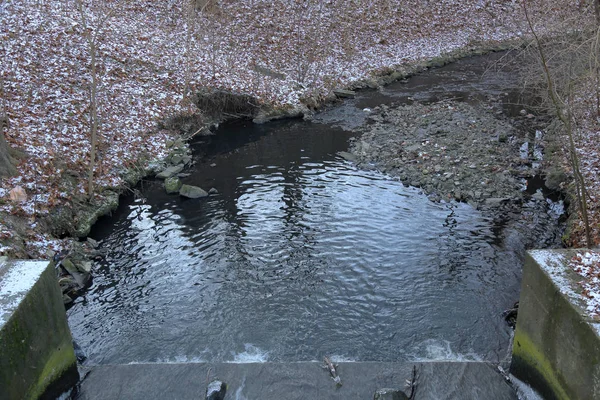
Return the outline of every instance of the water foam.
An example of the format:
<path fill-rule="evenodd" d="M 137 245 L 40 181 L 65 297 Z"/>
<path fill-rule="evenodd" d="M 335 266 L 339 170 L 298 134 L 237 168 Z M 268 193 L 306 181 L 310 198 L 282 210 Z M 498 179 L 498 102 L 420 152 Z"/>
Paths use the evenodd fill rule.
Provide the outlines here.
<path fill-rule="evenodd" d="M 459 353 L 452 350 L 451 343 L 446 340 L 427 339 L 419 345 L 417 354 L 413 354 L 413 360 L 417 362 L 446 361 L 467 362 L 471 361 L 476 362 L 480 362 L 484 360 L 479 355 L 474 352 L 469 352 L 465 354 Z"/>
<path fill-rule="evenodd" d="M 250 343 L 245 343 L 245 351 L 237 354 L 232 352 L 233 356 L 234 356 L 233 361 L 229 361 L 232 363 L 263 363 L 268 361 L 269 352 L 265 351 Z"/>

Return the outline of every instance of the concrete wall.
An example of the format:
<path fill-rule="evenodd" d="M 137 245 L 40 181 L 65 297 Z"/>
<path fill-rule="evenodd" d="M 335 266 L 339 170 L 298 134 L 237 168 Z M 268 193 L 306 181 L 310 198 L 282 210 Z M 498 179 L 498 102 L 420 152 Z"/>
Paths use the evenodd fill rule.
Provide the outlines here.
<path fill-rule="evenodd" d="M 600 351 L 599 324 L 586 315 L 582 298 L 578 292 L 577 275 L 567 267 L 568 260 L 575 254 L 576 250 L 536 250 L 528 253 L 524 267 L 519 310 L 513 346 L 513 354 L 511 372 L 518 378 L 528 383 L 537 390 L 547 399 L 600 399 Z"/>
<path fill-rule="evenodd" d="M 19 262 L 0 260 L 0 399 L 26 399 L 53 398 L 75 384 L 78 379 L 76 360 L 61 294 L 55 274 L 54 266 L 46 261 Z"/>

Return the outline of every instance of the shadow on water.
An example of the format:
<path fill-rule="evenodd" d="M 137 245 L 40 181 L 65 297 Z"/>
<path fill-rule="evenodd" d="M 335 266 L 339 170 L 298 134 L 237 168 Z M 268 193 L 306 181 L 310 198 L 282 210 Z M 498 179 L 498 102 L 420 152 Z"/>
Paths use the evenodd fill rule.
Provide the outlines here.
<path fill-rule="evenodd" d="M 319 360 L 324 355 L 335 355 L 340 359 L 368 361 L 395 361 L 435 359 L 501 361 L 505 356 L 512 332 L 500 315 L 518 297 L 522 250 L 503 245 L 493 221 L 464 203 L 431 203 L 422 193 L 378 172 L 360 170 L 335 154 L 347 149 L 351 134 L 339 127 L 302 121 L 284 121 L 261 125 L 240 121 L 223 125 L 216 136 L 201 138 L 193 145 L 196 163 L 182 180 L 188 184 L 217 189 L 219 193 L 204 199 L 189 200 L 166 194 L 160 181 L 146 181 L 142 188 L 144 199 L 125 198 L 114 216 L 99 221 L 92 234 L 108 252 L 96 272 L 93 288 L 69 310 L 69 319 L 75 339 L 87 353 L 89 363 L 171 362 L 182 361 L 288 361 Z M 466 68 L 450 66 L 431 73 L 452 76 L 459 73 L 455 88 L 471 94 L 479 80 L 464 76 Z M 321 123 L 353 110 L 380 102 L 362 97 L 323 114 Z M 417 77 L 382 91 L 386 99 L 408 95 L 399 88 L 414 84 L 414 95 L 425 90 L 426 82 Z M 503 75 L 491 80 L 503 83 Z"/>

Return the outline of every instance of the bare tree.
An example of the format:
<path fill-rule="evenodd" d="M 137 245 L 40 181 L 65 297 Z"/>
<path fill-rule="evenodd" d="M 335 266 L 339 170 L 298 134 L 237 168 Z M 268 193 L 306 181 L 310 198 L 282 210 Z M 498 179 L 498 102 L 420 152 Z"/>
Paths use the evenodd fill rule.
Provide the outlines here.
<path fill-rule="evenodd" d="M 585 75 L 585 71 L 579 65 L 575 65 L 577 59 L 574 55 L 583 54 L 594 58 L 593 68 L 597 77 L 597 58 L 592 50 L 585 50 L 590 47 L 591 40 L 579 37 L 570 40 L 566 51 L 565 46 L 561 46 L 556 43 L 545 45 L 534 26 L 525 0 L 522 0 L 524 15 L 535 46 L 545 82 L 546 90 L 552 110 L 562 127 L 568 142 L 567 149 L 572 170 L 574 175 L 577 200 L 585 228 L 586 245 L 590 248 L 593 244 L 588 213 L 587 203 L 588 195 L 584 176 L 581 170 L 581 165 L 576 144 L 576 133 L 577 127 L 574 116 L 573 95 L 575 83 Z M 559 55 L 565 59 L 558 71 L 552 69 L 551 59 L 547 53 L 547 48 L 553 46 L 563 53 L 555 53 L 552 58 L 555 62 Z M 598 0 L 594 0 L 596 13 L 598 11 Z M 599 35 L 594 32 L 593 39 Z M 593 44 L 592 49 L 599 47 Z"/>
<path fill-rule="evenodd" d="M 16 174 L 15 161 L 11 155 L 11 150 L 5 138 L 5 132 L 8 131 L 9 125 L 9 119 L 6 102 L 6 96 L 4 84 L 4 78 L 0 76 L 0 177 L 12 176 Z"/>
<path fill-rule="evenodd" d="M 184 103 L 188 101 L 191 89 L 192 67 L 193 62 L 192 53 L 193 42 L 197 34 L 197 20 L 199 16 L 201 16 L 210 11 L 214 11 L 216 6 L 216 0 L 183 0 L 182 9 L 186 23 L 185 48 L 185 61 L 183 99 L 182 99 Z M 215 49 L 213 48 L 212 54 L 213 56 L 212 68 L 213 76 L 215 71 L 215 62 L 214 57 Z M 214 44 L 214 36 L 210 42 Z M 215 30 L 211 29 L 212 33 Z"/>
<path fill-rule="evenodd" d="M 89 69 L 91 80 L 89 89 L 90 103 L 89 109 L 90 127 L 90 157 L 88 167 L 88 197 L 91 201 L 94 193 L 94 171 L 96 160 L 96 151 L 98 139 L 99 120 L 98 113 L 98 93 L 99 77 L 97 63 L 97 47 L 99 36 L 105 24 L 115 11 L 115 8 L 110 9 L 104 13 L 103 17 L 99 19 L 93 27 L 89 24 L 87 12 L 84 7 L 83 0 L 76 0 L 76 4 L 83 30 L 83 34 L 85 38 L 90 59 Z"/>

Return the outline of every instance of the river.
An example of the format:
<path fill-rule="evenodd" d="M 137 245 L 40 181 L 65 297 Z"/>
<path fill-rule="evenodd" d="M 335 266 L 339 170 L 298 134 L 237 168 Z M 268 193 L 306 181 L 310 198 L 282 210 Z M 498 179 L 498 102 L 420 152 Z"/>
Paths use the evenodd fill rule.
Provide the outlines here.
<path fill-rule="evenodd" d="M 117 212 L 97 224 L 92 233 L 106 253 L 95 272 L 94 285 L 69 311 L 69 324 L 90 365 L 154 362 L 225 361 L 233 362 L 321 360 L 324 355 L 349 361 L 477 360 L 504 363 L 509 355 L 512 331 L 501 315 L 518 299 L 524 247 L 507 236 L 507 224 L 459 201 L 432 202 L 419 189 L 403 185 L 399 180 L 375 170 L 365 171 L 339 156 L 356 133 L 344 129 L 364 122 L 364 109 L 385 102 L 437 101 L 447 97 L 483 105 L 492 98 L 507 114 L 514 113 L 517 84 L 514 74 L 506 71 L 486 72 L 486 59 L 473 59 L 422 74 L 378 92 L 368 92 L 316 116 L 315 121 L 290 120 L 257 125 L 245 120 L 222 125 L 215 136 L 200 138 L 193 144 L 195 163 L 182 182 L 218 191 L 218 195 L 192 200 L 166 194 L 160 181 L 144 181 L 139 188 L 141 196 L 123 197 Z"/>

